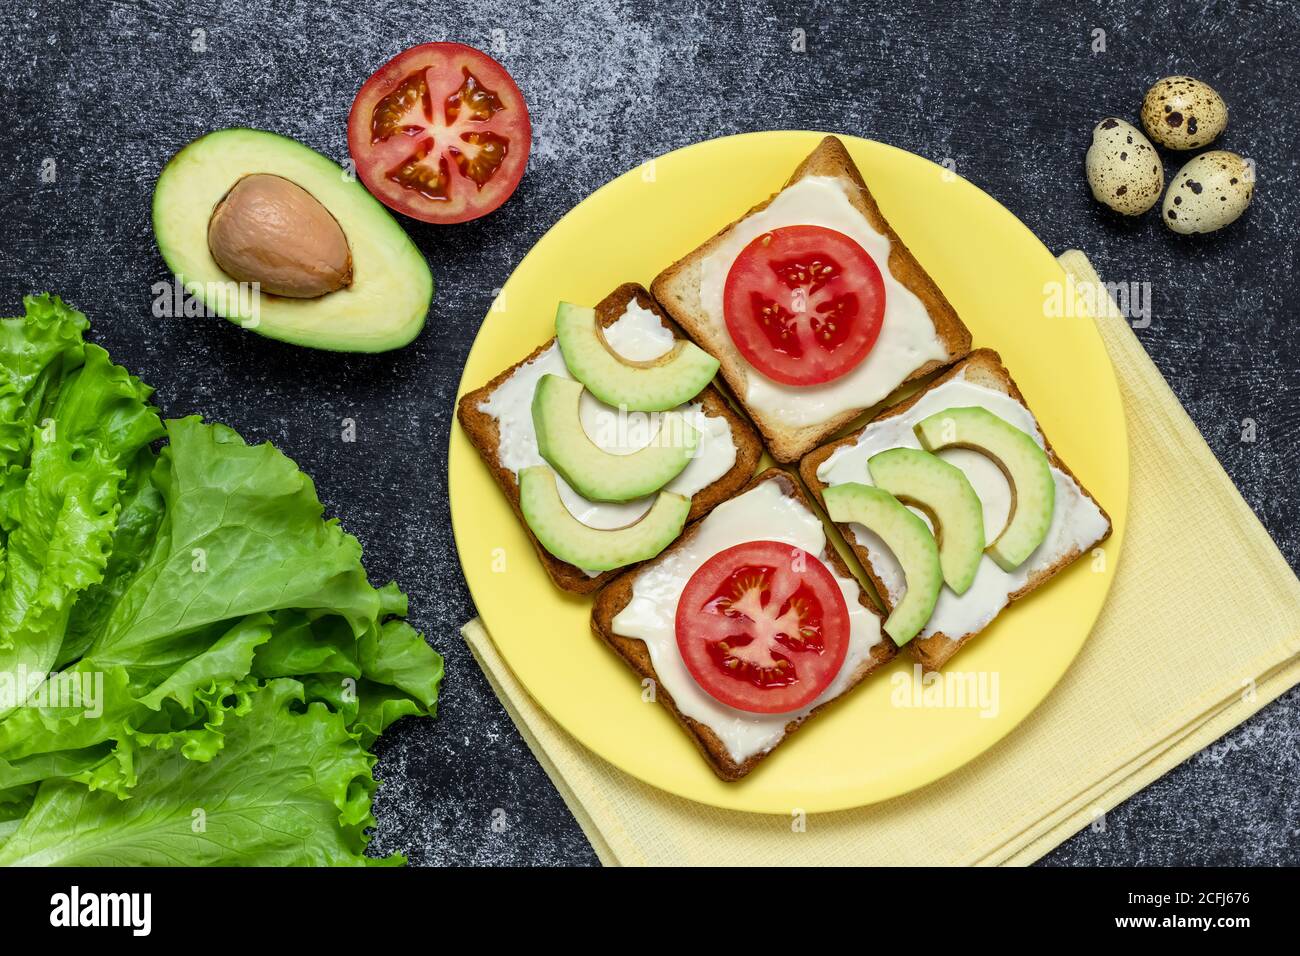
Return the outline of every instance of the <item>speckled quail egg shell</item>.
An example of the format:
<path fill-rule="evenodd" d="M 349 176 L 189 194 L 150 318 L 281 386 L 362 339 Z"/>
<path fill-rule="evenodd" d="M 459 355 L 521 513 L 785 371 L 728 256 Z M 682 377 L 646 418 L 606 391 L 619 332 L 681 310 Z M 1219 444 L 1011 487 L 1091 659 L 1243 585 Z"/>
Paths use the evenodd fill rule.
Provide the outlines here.
<path fill-rule="evenodd" d="M 1251 202 L 1255 182 L 1254 167 L 1238 154 L 1217 149 L 1198 155 L 1183 166 L 1172 179 L 1162 207 L 1162 218 L 1171 230 L 1181 234 L 1208 233 L 1227 226 L 1239 218 Z"/>
<path fill-rule="evenodd" d="M 1225 129 L 1228 119 L 1228 108 L 1221 96 L 1208 84 L 1189 76 L 1170 76 L 1157 81 L 1145 95 L 1141 113 L 1141 121 L 1150 137 L 1160 145 L 1173 150 L 1187 150 L 1202 147 L 1214 141 Z"/>
<path fill-rule="evenodd" d="M 1087 178 L 1095 198 L 1117 212 L 1131 216 L 1139 215 L 1150 209 L 1158 200 L 1163 187 L 1163 167 L 1155 148 L 1138 129 L 1121 119 L 1108 116 L 1096 125 L 1086 157 Z"/>

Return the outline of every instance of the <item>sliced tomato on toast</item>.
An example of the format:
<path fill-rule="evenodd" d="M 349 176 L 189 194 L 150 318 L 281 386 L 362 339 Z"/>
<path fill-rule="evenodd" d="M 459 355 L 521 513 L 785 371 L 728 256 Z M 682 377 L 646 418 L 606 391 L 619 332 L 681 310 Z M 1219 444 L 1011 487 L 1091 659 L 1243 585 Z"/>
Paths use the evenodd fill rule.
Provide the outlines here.
<path fill-rule="evenodd" d="M 724 317 L 732 340 L 744 358 L 763 375 L 783 384 L 802 386 L 821 384 L 841 377 L 860 364 L 874 346 L 882 326 L 886 294 L 880 269 L 868 252 L 849 236 L 821 226 L 798 225 L 779 228 L 758 236 L 744 248 L 731 267 L 724 288 Z"/>
<path fill-rule="evenodd" d="M 839 672 L 847 653 L 850 631 L 848 608 L 841 588 L 826 565 L 817 557 L 783 542 L 759 541 L 736 545 L 716 554 L 698 568 L 685 587 L 676 608 L 676 638 L 688 670 L 704 690 L 719 701 L 737 709 L 759 713 L 785 713 L 804 707 L 817 698 Z"/>

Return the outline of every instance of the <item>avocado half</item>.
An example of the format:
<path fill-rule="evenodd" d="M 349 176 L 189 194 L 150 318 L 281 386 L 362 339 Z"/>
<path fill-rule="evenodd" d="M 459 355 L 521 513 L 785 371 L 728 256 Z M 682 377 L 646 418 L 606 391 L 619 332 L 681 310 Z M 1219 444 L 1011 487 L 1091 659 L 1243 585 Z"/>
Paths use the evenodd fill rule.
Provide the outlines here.
<path fill-rule="evenodd" d="M 233 127 L 207 134 L 181 149 L 164 168 L 153 193 L 152 216 L 156 240 L 167 266 L 181 281 L 188 293 L 201 299 L 210 311 L 261 335 L 286 342 L 331 351 L 380 352 L 406 346 L 422 330 L 433 293 L 433 280 L 425 259 L 400 225 L 364 187 L 333 161 L 297 141 L 270 132 Z M 290 298 L 266 293 L 230 294 L 232 279 L 215 263 L 208 246 L 208 225 L 214 208 L 242 177 L 258 173 L 280 176 L 304 188 L 335 218 L 347 239 L 352 259 L 352 284 L 316 298 Z"/>

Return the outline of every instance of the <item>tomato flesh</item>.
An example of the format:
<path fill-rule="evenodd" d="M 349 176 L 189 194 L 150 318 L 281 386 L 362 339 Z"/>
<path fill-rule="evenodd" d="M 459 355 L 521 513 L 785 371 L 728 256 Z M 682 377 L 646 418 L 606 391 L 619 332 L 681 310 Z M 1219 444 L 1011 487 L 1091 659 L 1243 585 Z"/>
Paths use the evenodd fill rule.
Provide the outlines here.
<path fill-rule="evenodd" d="M 505 108 L 496 92 L 485 88 L 467 66 L 462 68 L 463 81 L 460 88 L 446 99 L 445 106 L 448 124 L 454 124 L 458 119 L 462 108 L 467 110 L 469 118 L 479 121 L 486 121 Z"/>
<path fill-rule="evenodd" d="M 728 273 L 723 295 L 724 317 L 732 340 L 745 359 L 762 374 L 782 384 L 805 386 L 825 383 L 845 375 L 862 362 L 874 346 L 884 321 L 885 291 L 881 271 L 870 255 L 849 236 L 820 226 L 800 225 L 779 228 L 758 236 L 742 250 Z"/>
<path fill-rule="evenodd" d="M 474 181 L 480 189 L 486 186 L 508 155 L 509 140 L 492 132 L 472 132 L 462 135 L 462 139 L 466 146 L 449 148 L 449 152 L 453 157 L 462 175 Z"/>
<path fill-rule="evenodd" d="M 418 71 L 403 79 L 392 92 L 383 97 L 373 111 L 371 122 L 371 144 L 378 143 L 399 132 L 409 135 L 418 134 L 431 118 L 432 110 L 430 105 L 427 80 L 424 71 Z"/>
<path fill-rule="evenodd" d="M 784 542 L 757 541 L 738 545 L 717 553 L 697 569 L 685 587 L 676 607 L 676 638 L 686 666 L 699 685 L 714 698 L 734 708 L 757 713 L 783 713 L 799 709 L 815 700 L 836 676 L 848 651 L 850 623 L 844 595 L 831 572 L 820 559 Z"/>
<path fill-rule="evenodd" d="M 531 142 L 531 124 L 521 92 L 505 69 L 485 54 L 458 43 L 433 43 L 411 48 L 381 67 L 362 87 L 354 101 L 349 119 L 349 149 L 362 181 L 373 194 L 392 209 L 424 221 L 446 223 L 467 221 L 493 211 L 512 194 L 522 176 Z"/>

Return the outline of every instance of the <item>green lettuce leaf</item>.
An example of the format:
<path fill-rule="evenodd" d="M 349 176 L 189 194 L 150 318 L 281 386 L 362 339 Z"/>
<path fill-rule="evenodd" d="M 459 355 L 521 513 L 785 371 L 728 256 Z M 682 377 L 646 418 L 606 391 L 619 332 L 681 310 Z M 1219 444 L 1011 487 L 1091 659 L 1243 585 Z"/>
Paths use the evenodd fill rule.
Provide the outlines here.
<path fill-rule="evenodd" d="M 102 632 L 105 622 L 126 589 L 142 569 L 149 556 L 163 512 L 163 501 L 160 493 L 150 479 L 157 456 L 145 447 L 128 468 L 120 496 L 121 506 L 102 580 L 86 589 L 73 607 L 56 665 L 61 668 L 83 656 L 98 633 Z"/>
<path fill-rule="evenodd" d="M 383 606 L 380 593 L 370 586 L 360 562 L 361 546 L 333 520 L 325 521 L 312 481 L 272 445 L 247 446 L 234 430 L 193 417 L 166 422 L 169 445 L 163 449 L 152 478 L 164 500 L 164 514 L 149 559 L 121 596 L 88 654 L 103 663 L 139 664 L 149 660 L 168 667 L 188 656 L 188 645 L 174 638 L 222 620 L 280 608 L 323 609 L 344 618 L 358 637 L 375 621 Z"/>
<path fill-rule="evenodd" d="M 57 381 L 46 375 L 47 396 L 56 395 L 21 446 L 26 459 L 11 463 L 10 476 L 23 474 L 23 483 L 6 489 L 3 518 L 7 531 L 0 588 L 0 672 L 45 672 L 59 660 L 72 610 L 81 592 L 103 583 L 119 518 L 127 472 L 148 444 L 162 434 L 161 422 L 147 400 L 151 391 L 110 361 L 105 351 L 91 344 L 75 350 L 80 364 Z M 79 326 L 64 314 L 64 325 Z M 0 701 L 0 715 L 8 708 Z"/>
<path fill-rule="evenodd" d="M 52 401 L 67 374 L 81 365 L 83 358 L 82 334 L 89 324 L 83 314 L 66 306 L 57 296 L 41 295 L 24 298 L 25 316 L 0 319 L 0 477 L 22 468 L 29 455 L 30 443 L 36 426 L 47 416 L 43 412 Z"/>
<path fill-rule="evenodd" d="M 222 727 L 224 745 L 208 762 L 192 761 L 174 749 L 140 747 L 135 756 L 136 783 L 128 800 L 63 779 L 42 786 L 22 823 L 0 847 L 0 865 L 87 866 L 158 865 L 361 865 L 378 862 L 364 857 L 365 828 L 373 823 L 369 808 L 374 786 L 371 757 L 347 729 L 341 716 L 319 702 L 302 707 L 303 689 L 298 682 L 279 678 L 253 693 L 243 712 L 230 711 Z"/>
<path fill-rule="evenodd" d="M 324 514 L 311 480 L 271 445 L 248 446 L 232 429 L 190 418 L 161 423 L 146 387 L 83 338 L 86 318 L 54 297 L 28 297 L 26 317 L 0 320 L 0 864 L 363 864 L 373 791 L 371 744 L 396 718 L 435 715 L 443 661 L 404 620 L 407 599 L 394 584 L 375 589 L 364 574 L 359 543 Z"/>

